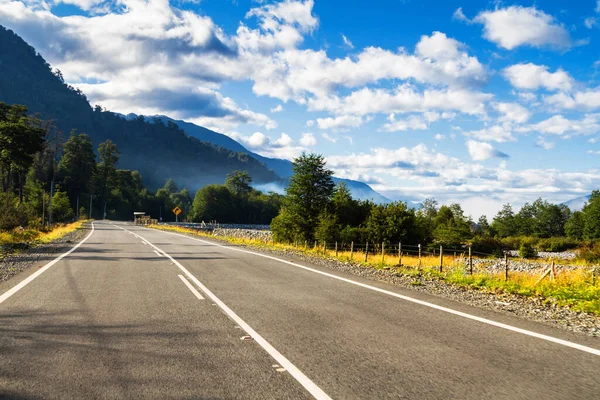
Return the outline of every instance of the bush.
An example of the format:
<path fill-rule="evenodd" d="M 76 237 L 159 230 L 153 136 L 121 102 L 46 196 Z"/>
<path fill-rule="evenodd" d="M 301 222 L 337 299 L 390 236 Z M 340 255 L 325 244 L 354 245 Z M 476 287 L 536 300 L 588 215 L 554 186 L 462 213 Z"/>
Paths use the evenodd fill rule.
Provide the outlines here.
<path fill-rule="evenodd" d="M 537 257 L 537 252 L 531 243 L 527 241 L 523 241 L 519 249 L 519 256 L 522 258 L 532 258 Z"/>
<path fill-rule="evenodd" d="M 537 250 L 539 251 L 560 252 L 576 248 L 580 245 L 580 241 L 573 239 L 565 237 L 551 237 L 553 238 L 541 239 L 539 240 L 536 246 Z"/>
<path fill-rule="evenodd" d="M 57 192 L 53 195 L 52 208 L 53 222 L 67 222 L 73 219 L 74 214 L 72 209 L 68 198 L 66 192 Z"/>
<path fill-rule="evenodd" d="M 600 263 L 600 242 L 593 243 L 595 244 L 590 243 L 586 244 L 579 252 L 579 257 L 590 263 Z"/>
<path fill-rule="evenodd" d="M 503 257 L 503 242 L 495 238 L 488 237 L 476 236 L 471 241 L 472 251 L 482 253 L 493 255 L 497 257 Z"/>
<path fill-rule="evenodd" d="M 517 250 L 519 249 L 521 245 L 522 237 L 507 237 L 501 239 L 501 244 L 502 242 L 503 247 L 509 250 Z"/>

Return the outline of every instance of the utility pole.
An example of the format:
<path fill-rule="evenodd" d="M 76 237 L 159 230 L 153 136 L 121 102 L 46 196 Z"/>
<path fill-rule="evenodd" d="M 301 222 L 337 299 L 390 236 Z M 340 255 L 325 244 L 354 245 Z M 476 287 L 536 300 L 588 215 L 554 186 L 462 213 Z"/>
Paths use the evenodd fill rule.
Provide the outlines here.
<path fill-rule="evenodd" d="M 79 219 L 79 195 L 77 195 L 76 208 L 76 221 L 80 220 Z"/>
<path fill-rule="evenodd" d="M 92 219 L 92 205 L 93 195 L 94 194 L 90 193 L 90 198 L 89 215 L 89 219 Z"/>

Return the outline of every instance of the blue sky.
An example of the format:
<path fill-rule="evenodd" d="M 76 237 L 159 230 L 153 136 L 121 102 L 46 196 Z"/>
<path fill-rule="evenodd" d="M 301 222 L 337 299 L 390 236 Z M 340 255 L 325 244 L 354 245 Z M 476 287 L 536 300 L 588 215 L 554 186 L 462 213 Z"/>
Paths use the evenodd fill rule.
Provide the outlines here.
<path fill-rule="evenodd" d="M 84 90 L 91 102 L 120 113 L 163 114 L 193 122 L 229 135 L 261 155 L 291 159 L 304 151 L 322 153 L 337 176 L 363 180 L 390 198 L 417 201 L 433 196 L 443 203 L 458 202 L 473 216 L 492 215 L 507 201 L 517 206 L 542 196 L 557 203 L 587 194 L 600 187 L 600 8 L 596 0 L 519 2 L 395 0 L 365 2 L 204 0 L 199 1 L 133 0 L 110 1 L 92 0 L 22 1 L 0 0 L 0 23 L 21 35 L 64 75 L 67 82 Z"/>

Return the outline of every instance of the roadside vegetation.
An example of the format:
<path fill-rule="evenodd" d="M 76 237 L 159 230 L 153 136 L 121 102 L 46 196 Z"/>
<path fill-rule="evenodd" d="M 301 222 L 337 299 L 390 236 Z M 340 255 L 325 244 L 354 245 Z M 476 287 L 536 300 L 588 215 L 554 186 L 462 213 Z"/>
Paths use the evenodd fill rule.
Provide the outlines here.
<path fill-rule="evenodd" d="M 273 240 L 267 241 L 233 238 L 225 238 L 229 243 L 281 250 L 293 250 L 315 256 L 349 261 L 367 268 L 385 269 L 393 273 L 415 278 L 415 284 L 419 284 L 420 278 L 440 280 L 454 285 L 498 293 L 507 293 L 530 297 L 537 297 L 579 311 L 600 314 L 600 287 L 597 281 L 598 269 L 593 267 L 600 261 L 600 192 L 596 191 L 582 211 L 572 213 L 565 205 L 555 205 L 541 199 L 525 205 L 516 214 L 507 203 L 490 224 L 484 215 L 476 222 L 466 215 L 459 204 L 439 205 L 435 199 L 426 199 L 418 210 L 402 202 L 381 205 L 353 199 L 347 187 L 342 184 L 335 186 L 322 156 L 305 153 L 294 161 L 294 172 L 281 203 L 281 209 L 271 223 Z M 467 260 L 469 247 L 474 260 L 502 258 L 507 250 L 517 250 L 521 259 L 535 259 L 540 251 L 561 251 L 578 249 L 579 259 L 567 261 L 569 265 L 581 265 L 579 269 L 558 269 L 557 273 L 540 280 L 543 270 L 534 268 L 535 272 L 509 271 L 491 272 L 476 265 L 472 270 Z M 160 226 L 159 229 L 190 233 L 209 237 L 209 233 L 180 227 Z"/>

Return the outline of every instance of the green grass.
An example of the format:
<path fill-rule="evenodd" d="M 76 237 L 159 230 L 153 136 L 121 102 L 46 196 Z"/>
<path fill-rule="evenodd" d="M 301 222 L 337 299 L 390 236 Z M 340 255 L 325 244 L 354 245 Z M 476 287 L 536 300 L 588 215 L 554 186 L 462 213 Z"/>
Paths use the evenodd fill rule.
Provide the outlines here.
<path fill-rule="evenodd" d="M 591 268 L 586 264 L 582 264 L 580 268 L 570 271 L 559 271 L 553 279 L 547 277 L 539 283 L 540 273 L 509 272 L 509 279 L 505 280 L 504 273 L 496 274 L 483 273 L 476 271 L 472 275 L 453 257 L 444 257 L 443 273 L 439 271 L 439 256 L 423 256 L 420 261 L 416 256 L 402 256 L 402 266 L 398 266 L 400 259 L 398 255 L 386 255 L 382 261 L 381 255 L 369 255 L 368 263 L 364 261 L 365 257 L 364 252 L 339 251 L 336 259 L 343 261 L 352 261 L 365 268 L 385 269 L 397 274 L 415 278 L 424 277 L 430 279 L 437 279 L 456 286 L 496 293 L 504 293 L 541 298 L 548 302 L 567 307 L 575 311 L 600 315 L 600 278 L 594 281 Z M 298 247 L 289 244 L 273 243 L 256 240 L 218 237 L 233 244 L 281 250 L 292 250 L 319 257 L 336 258 L 335 251 L 319 249 Z M 167 226 L 150 226 L 156 229 L 185 233 L 214 238 L 212 235 L 187 228 Z M 410 284 L 417 286 L 422 284 L 416 280 Z"/>

